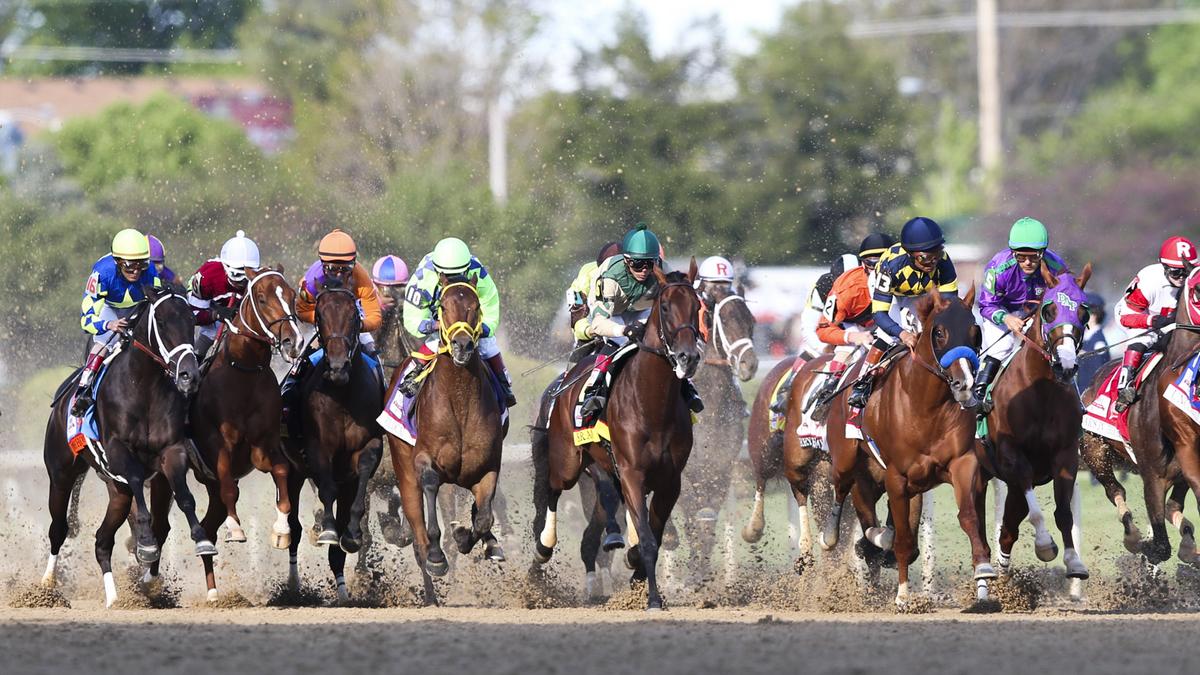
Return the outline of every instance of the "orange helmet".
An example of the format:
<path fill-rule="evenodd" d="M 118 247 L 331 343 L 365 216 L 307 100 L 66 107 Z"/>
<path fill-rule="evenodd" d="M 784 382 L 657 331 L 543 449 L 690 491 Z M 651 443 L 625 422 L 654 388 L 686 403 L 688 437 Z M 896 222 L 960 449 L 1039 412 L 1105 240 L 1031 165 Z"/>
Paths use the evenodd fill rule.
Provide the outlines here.
<path fill-rule="evenodd" d="M 355 242 L 348 234 L 339 229 L 335 229 L 323 237 L 318 246 L 318 254 L 322 262 L 354 262 L 357 254 Z"/>

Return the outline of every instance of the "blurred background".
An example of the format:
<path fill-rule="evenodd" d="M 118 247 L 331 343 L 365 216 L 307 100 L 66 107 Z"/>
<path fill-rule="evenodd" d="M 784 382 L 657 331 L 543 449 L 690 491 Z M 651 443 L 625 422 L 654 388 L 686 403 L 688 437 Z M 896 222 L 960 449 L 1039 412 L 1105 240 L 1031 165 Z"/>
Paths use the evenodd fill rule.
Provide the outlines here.
<path fill-rule="evenodd" d="M 390 252 L 413 263 L 444 235 L 462 236 L 499 279 L 509 351 L 542 357 L 566 284 L 601 245 L 643 220 L 661 235 L 672 261 L 721 253 L 743 264 L 762 329 L 759 349 L 786 352 L 789 326 L 816 275 L 872 229 L 893 231 L 912 215 L 927 215 L 946 225 L 963 278 L 974 280 L 1017 216 L 1033 215 L 1050 226 L 1053 246 L 1077 264 L 1095 261 L 1098 289 L 1110 304 L 1168 234 L 1194 234 L 1200 195 L 1200 4 L 1155 0 L 693 0 L 592 1 L 503 0 L 0 0 L 0 277 L 3 289 L 0 362 L 5 392 L 43 368 L 79 359 L 78 300 L 88 271 L 118 229 L 132 225 L 165 241 L 168 265 L 186 278 L 239 228 L 259 241 L 266 261 L 283 263 L 295 275 L 314 258 L 317 238 L 335 226 L 352 232 L 366 261 Z"/>

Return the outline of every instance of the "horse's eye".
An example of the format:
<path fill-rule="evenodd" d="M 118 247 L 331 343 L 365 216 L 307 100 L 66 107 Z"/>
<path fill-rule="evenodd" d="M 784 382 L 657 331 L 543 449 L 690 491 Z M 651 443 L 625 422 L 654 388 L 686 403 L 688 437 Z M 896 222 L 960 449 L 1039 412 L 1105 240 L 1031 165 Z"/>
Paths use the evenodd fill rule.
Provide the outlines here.
<path fill-rule="evenodd" d="M 1053 320 L 1057 313 L 1057 305 L 1053 304 L 1047 304 L 1042 309 L 1042 318 L 1043 322 L 1048 322 Z"/>
<path fill-rule="evenodd" d="M 944 346 L 948 341 L 947 331 L 941 326 L 935 326 L 933 333 L 934 340 L 938 347 Z"/>
<path fill-rule="evenodd" d="M 1085 305 L 1081 305 L 1079 312 L 1079 316 L 1081 323 L 1086 324 L 1090 322 L 1090 314 L 1091 316 L 1090 308 Z"/>

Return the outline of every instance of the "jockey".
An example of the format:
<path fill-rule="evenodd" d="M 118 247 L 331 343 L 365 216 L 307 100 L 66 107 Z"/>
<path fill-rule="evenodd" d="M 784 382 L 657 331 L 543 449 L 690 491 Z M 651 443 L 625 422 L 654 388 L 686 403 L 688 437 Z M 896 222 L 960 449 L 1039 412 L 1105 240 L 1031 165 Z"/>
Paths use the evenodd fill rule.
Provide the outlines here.
<path fill-rule="evenodd" d="M 591 289 L 595 286 L 599 272 L 599 267 L 609 258 L 620 253 L 620 242 L 607 242 L 601 248 L 595 261 L 589 261 L 582 266 L 568 290 L 568 316 L 576 348 L 568 358 L 569 365 L 573 365 L 586 354 L 578 349 L 583 345 L 591 343 L 592 339 L 586 334 L 587 320 L 590 309 L 588 303 Z"/>
<path fill-rule="evenodd" d="M 1040 272 L 1042 262 L 1054 276 L 1071 270 L 1061 256 L 1048 248 L 1049 239 L 1046 227 L 1040 221 L 1024 216 L 1013 224 L 1010 231 L 1007 249 L 996 254 L 985 267 L 983 289 L 980 295 L 980 314 L 984 320 L 982 325 L 983 359 L 977 374 L 974 389 L 975 398 L 980 402 L 978 413 L 985 416 L 992 406 L 984 398 L 1002 363 L 1020 346 L 1016 336 L 1024 331 L 1024 322 L 1038 307 L 1046 290 L 1046 284 Z"/>
<path fill-rule="evenodd" d="M 383 321 L 377 292 L 369 274 L 362 265 L 357 262 L 357 247 L 351 236 L 340 229 L 335 229 L 322 238 L 318 246 L 319 259 L 310 266 L 302 279 L 297 293 L 296 312 L 299 319 L 312 325 L 316 325 L 316 296 L 326 288 L 345 288 L 351 291 L 357 299 L 361 318 L 359 342 L 365 354 L 375 358 L 375 345 L 371 332 L 377 330 Z"/>
<path fill-rule="evenodd" d="M 902 228 L 900 241 L 883 253 L 876 268 L 872 296 L 872 311 L 875 324 L 874 339 L 865 359 L 864 373 L 855 384 L 848 403 L 852 409 L 848 423 L 854 424 L 869 398 L 877 365 L 885 352 L 898 341 L 912 349 L 916 348 L 918 326 L 913 311 L 919 298 L 934 290 L 940 293 L 957 293 L 957 274 L 953 263 L 944 251 L 945 238 L 940 227 L 933 219 L 917 217 L 908 221 Z"/>
<path fill-rule="evenodd" d="M 602 336 L 606 341 L 597 357 L 593 371 L 581 394 L 582 402 L 579 414 L 586 416 L 603 411 L 612 381 L 609 371 L 614 355 L 631 341 L 637 343 L 642 338 L 653 303 L 651 292 L 658 284 L 654 269 L 659 263 L 660 244 L 657 237 L 642 222 L 624 236 L 621 245 L 621 254 L 610 257 L 599 265 L 596 283 L 592 286 L 589 298 L 590 310 L 582 330 L 576 333 L 586 339 Z M 682 390 L 690 410 L 695 413 L 703 411 L 703 405 L 693 385 L 684 379 Z"/>
<path fill-rule="evenodd" d="M 788 370 L 777 387 L 777 392 L 768 409 L 780 416 L 785 413 L 788 403 L 788 394 L 796 375 L 806 362 L 823 354 L 827 347 L 817 333 L 817 327 L 821 320 L 826 300 L 835 280 L 847 270 L 859 266 L 859 259 L 854 254 L 842 254 L 832 263 L 829 271 L 821 275 L 816 282 L 800 315 L 800 348 L 792 367 Z"/>
<path fill-rule="evenodd" d="M 449 237 L 438 242 L 432 252 L 423 257 L 416 267 L 413 279 L 406 294 L 406 306 L 403 319 L 405 329 L 420 341 L 420 346 L 414 354 L 421 354 L 429 361 L 439 350 L 441 339 L 437 313 L 438 302 L 442 286 L 451 283 L 468 282 L 474 285 L 479 296 L 482 332 L 478 341 L 478 354 L 494 373 L 503 388 L 507 406 L 511 408 L 517 403 L 511 387 L 511 378 L 504 364 L 496 336 L 500 321 L 500 297 L 492 275 L 470 251 L 468 245 L 459 238 Z M 399 390 L 407 396 L 416 396 L 421 368 L 412 368 L 398 386 Z"/>
<path fill-rule="evenodd" d="M 143 285 L 162 286 L 156 268 L 149 263 L 150 249 L 146 236 L 134 229 L 124 229 L 117 233 L 112 242 L 111 253 L 96 261 L 84 289 L 80 322 L 82 330 L 91 335 L 93 343 L 81 372 L 75 401 L 69 413 L 80 418 L 94 403 L 91 394 L 91 384 L 116 338 L 130 328 L 128 318 L 144 298 Z"/>
<path fill-rule="evenodd" d="M 1136 390 L 1133 376 L 1146 353 L 1162 348 L 1165 336 L 1173 329 L 1178 295 L 1186 279 L 1189 269 L 1198 264 L 1196 246 L 1189 240 L 1179 235 L 1166 240 L 1160 250 L 1159 264 L 1148 265 L 1135 276 L 1126 289 L 1124 296 L 1116 305 L 1116 314 L 1123 327 L 1142 333 L 1126 346 L 1118 382 L 1120 388 L 1115 408 L 1117 412 L 1123 412 L 1134 401 Z"/>
<path fill-rule="evenodd" d="M 702 290 L 707 283 L 732 284 L 735 279 L 733 264 L 727 259 L 721 256 L 710 256 L 699 265 L 696 285 L 697 290 Z"/>
<path fill-rule="evenodd" d="M 238 230 L 235 237 L 228 239 L 222 246 L 219 257 L 205 262 L 189 280 L 187 294 L 189 303 L 194 311 L 198 333 L 195 343 L 197 356 L 203 361 L 216 340 L 222 322 L 233 319 L 238 310 L 238 306 L 246 290 L 247 280 L 246 271 L 260 268 L 259 250 L 254 241 L 246 237 L 244 231 Z"/>
<path fill-rule="evenodd" d="M 398 303 L 402 306 L 409 277 L 409 271 L 405 262 L 396 255 L 384 255 L 373 264 L 371 276 L 381 305 L 381 310 L 385 312 Z"/>
<path fill-rule="evenodd" d="M 869 345 L 873 339 L 869 330 L 873 327 L 871 290 L 874 272 L 883 253 L 896 243 L 893 236 L 877 232 L 868 235 L 861 242 L 857 256 L 858 264 L 837 277 L 829 291 L 824 310 L 816 331 L 821 341 L 834 347 L 833 355 L 822 383 L 813 399 L 819 406 L 833 391 L 845 370 L 852 355 L 859 351 L 859 347 Z"/>
<path fill-rule="evenodd" d="M 161 241 L 155 235 L 147 235 L 150 249 L 150 262 L 156 269 L 158 275 L 164 284 L 175 284 L 177 279 L 176 273 L 165 265 L 165 249 Z"/>

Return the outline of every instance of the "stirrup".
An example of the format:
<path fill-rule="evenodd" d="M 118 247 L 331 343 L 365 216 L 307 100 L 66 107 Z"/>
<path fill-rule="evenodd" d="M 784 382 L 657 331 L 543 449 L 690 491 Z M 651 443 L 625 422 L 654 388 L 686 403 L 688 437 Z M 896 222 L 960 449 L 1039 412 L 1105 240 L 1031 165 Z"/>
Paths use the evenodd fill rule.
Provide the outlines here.
<path fill-rule="evenodd" d="M 1131 386 L 1127 386 L 1119 390 L 1116 402 L 1114 406 L 1116 412 L 1121 413 L 1128 409 L 1136 399 L 1136 390 Z"/>
<path fill-rule="evenodd" d="M 419 383 L 417 380 L 421 372 L 420 368 L 416 367 L 404 376 L 397 386 L 398 390 L 407 397 L 412 397 L 416 395 L 419 389 Z"/>
<path fill-rule="evenodd" d="M 94 403 L 90 394 L 89 387 L 83 387 L 77 393 L 74 401 L 69 412 L 73 417 L 81 418 Z"/>
<path fill-rule="evenodd" d="M 581 405 L 580 410 L 581 414 L 585 415 L 589 415 L 601 412 L 605 407 L 608 397 L 600 394 L 595 394 L 585 399 Z"/>
<path fill-rule="evenodd" d="M 871 385 L 869 381 L 864 383 L 855 385 L 847 401 L 848 405 L 853 408 L 865 409 L 871 392 Z"/>

